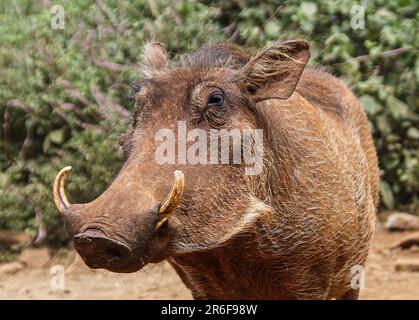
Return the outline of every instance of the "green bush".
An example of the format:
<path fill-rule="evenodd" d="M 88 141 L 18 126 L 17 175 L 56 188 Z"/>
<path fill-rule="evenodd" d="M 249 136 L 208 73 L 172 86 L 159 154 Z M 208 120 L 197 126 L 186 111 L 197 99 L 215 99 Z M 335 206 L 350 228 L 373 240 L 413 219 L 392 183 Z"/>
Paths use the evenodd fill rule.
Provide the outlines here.
<path fill-rule="evenodd" d="M 351 29 L 352 9 L 359 1 L 274 1 L 270 2 L 246 0 L 234 1 L 172 1 L 168 0 L 126 1 L 109 0 L 54 2 L 63 5 L 65 12 L 65 28 L 55 30 L 50 26 L 51 14 L 49 1 L 38 2 L 24 0 L 0 2 L 0 176 L 0 228 L 36 232 L 35 209 L 40 211 L 47 229 L 50 243 L 60 244 L 66 237 L 53 205 L 50 193 L 53 178 L 61 167 L 71 164 L 75 167 L 67 189 L 73 201 L 89 201 L 101 193 L 118 170 L 122 157 L 117 141 L 120 134 L 130 126 L 131 103 L 129 85 L 138 80 L 138 61 L 142 45 L 148 38 L 155 38 L 164 43 L 173 55 L 195 49 L 206 42 L 226 39 L 252 47 L 260 47 L 276 39 L 305 38 L 310 42 L 312 49 L 312 65 L 322 65 L 345 81 L 360 98 L 369 117 L 379 155 L 382 180 L 381 188 L 384 207 L 405 209 L 418 213 L 419 167 L 417 155 L 419 143 L 419 118 L 417 85 L 419 81 L 418 43 L 418 4 L 416 0 L 367 1 L 365 9 L 365 29 L 357 30 Z"/>

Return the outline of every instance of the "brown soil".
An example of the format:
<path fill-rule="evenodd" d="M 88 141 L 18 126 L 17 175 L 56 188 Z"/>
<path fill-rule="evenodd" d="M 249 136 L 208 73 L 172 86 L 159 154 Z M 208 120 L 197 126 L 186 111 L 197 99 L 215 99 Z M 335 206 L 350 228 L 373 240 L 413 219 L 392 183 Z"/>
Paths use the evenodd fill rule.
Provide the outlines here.
<path fill-rule="evenodd" d="M 155 265 L 150 265 L 135 274 L 115 274 L 103 270 L 95 271 L 88 269 L 79 258 L 77 259 L 74 252 L 63 250 L 54 255 L 44 267 L 35 269 L 27 268 L 13 275 L 0 276 L 0 299 L 191 299 L 191 295 L 179 279 L 171 267 L 165 262 Z M 395 271 L 395 264 L 397 260 L 402 258 L 419 259 L 419 248 L 415 247 L 405 250 L 391 250 L 392 245 L 407 233 L 390 233 L 379 229 L 376 233 L 374 243 L 367 263 L 365 288 L 361 292 L 360 299 L 419 299 L 419 272 Z M 51 290 L 51 279 L 50 268 L 55 265 L 62 265 L 65 270 L 65 290 Z"/>

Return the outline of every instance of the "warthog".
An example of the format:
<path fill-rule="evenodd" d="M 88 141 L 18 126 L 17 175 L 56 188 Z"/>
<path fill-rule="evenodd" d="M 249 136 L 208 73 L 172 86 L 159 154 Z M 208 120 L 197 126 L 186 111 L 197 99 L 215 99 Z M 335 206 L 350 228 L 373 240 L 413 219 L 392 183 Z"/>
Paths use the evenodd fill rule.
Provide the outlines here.
<path fill-rule="evenodd" d="M 89 267 L 107 269 L 114 272 L 135 272 L 149 263 L 157 263 L 167 259 L 196 299 L 357 299 L 361 268 L 366 260 L 374 228 L 379 178 L 376 154 L 365 115 L 357 99 L 343 83 L 326 72 L 305 67 L 310 57 L 309 46 L 304 40 L 278 42 L 256 53 L 228 43 L 213 44 L 170 61 L 162 44 L 155 42 L 147 43 L 143 53 L 143 80 L 136 85 L 133 128 L 121 139 L 126 158 L 125 163 L 110 187 L 96 199 L 86 204 L 71 204 L 65 195 L 64 180 L 71 167 L 66 167 L 56 177 L 53 190 L 55 202 L 74 241 L 75 248 Z M 155 135 L 162 127 L 177 132 L 178 121 L 184 121 L 188 130 L 199 128 L 219 138 L 233 129 L 263 129 L 263 161 L 259 174 L 245 174 L 245 163 L 192 164 L 187 162 L 163 163 L 156 161 L 156 150 L 162 143 Z"/>

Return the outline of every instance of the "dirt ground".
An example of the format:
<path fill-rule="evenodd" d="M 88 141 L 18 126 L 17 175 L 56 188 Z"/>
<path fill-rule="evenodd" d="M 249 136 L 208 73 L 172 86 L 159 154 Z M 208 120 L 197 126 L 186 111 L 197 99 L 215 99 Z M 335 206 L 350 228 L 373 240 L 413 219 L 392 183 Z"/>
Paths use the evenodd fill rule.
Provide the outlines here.
<path fill-rule="evenodd" d="M 64 250 L 57 252 L 42 268 L 26 268 L 15 274 L 0 277 L 0 299 L 191 299 L 191 295 L 171 268 L 166 262 L 155 265 L 150 265 L 137 273 L 129 274 L 116 274 L 102 270 L 96 271 L 88 269 L 73 251 Z M 361 292 L 360 299 L 419 299 L 419 272 L 401 271 L 396 271 L 395 264 L 398 259 L 405 258 L 419 259 L 419 248 L 415 247 L 405 250 L 391 250 L 392 245 L 408 233 L 390 233 L 380 229 L 376 233 L 374 242 L 366 268 L 365 287 Z M 55 276 L 50 274 L 53 265 L 63 265 L 65 272 L 65 289 L 52 289 L 51 284 Z"/>

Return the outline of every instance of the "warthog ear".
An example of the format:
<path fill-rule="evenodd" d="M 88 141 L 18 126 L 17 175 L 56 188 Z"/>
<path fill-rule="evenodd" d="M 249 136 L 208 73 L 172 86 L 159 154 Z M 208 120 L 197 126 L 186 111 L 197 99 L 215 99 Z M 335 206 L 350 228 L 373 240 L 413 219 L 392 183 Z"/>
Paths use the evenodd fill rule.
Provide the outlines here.
<path fill-rule="evenodd" d="M 303 40 L 296 40 L 292 41 L 281 42 L 277 41 L 257 54 L 253 56 L 241 71 L 240 78 L 240 85 L 249 92 L 255 102 L 257 102 L 268 99 L 288 99 L 293 93 L 298 83 L 300 77 L 310 57 L 309 46 L 307 42 Z"/>
<path fill-rule="evenodd" d="M 150 77 L 155 73 L 162 70 L 166 69 L 168 65 L 168 59 L 167 54 L 165 48 L 163 44 L 158 42 L 148 42 L 144 47 L 142 57 L 143 68 L 142 72 L 143 72 L 145 76 Z"/>

